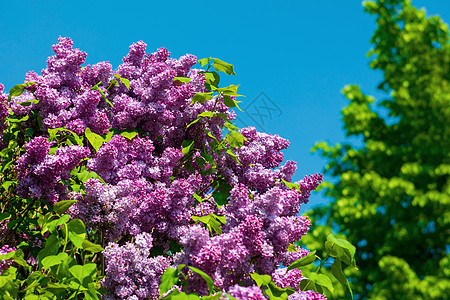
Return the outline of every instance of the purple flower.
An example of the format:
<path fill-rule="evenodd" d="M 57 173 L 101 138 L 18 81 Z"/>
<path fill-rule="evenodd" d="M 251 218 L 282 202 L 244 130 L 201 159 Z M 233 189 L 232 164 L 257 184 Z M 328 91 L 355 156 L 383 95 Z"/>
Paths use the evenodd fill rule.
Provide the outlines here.
<path fill-rule="evenodd" d="M 309 291 L 303 291 L 289 295 L 288 299 L 291 300 L 325 300 L 328 298 L 323 294 L 317 293 L 312 290 L 307 290 Z"/>
<path fill-rule="evenodd" d="M 8 269 L 11 264 L 12 264 L 13 260 L 10 258 L 11 259 L 1 260 L 0 261 L 0 273 L 4 270 Z M 11 252 L 16 250 L 16 248 L 14 247 L 10 247 L 9 245 L 5 245 L 0 248 L 0 255 L 5 255 Z"/>
<path fill-rule="evenodd" d="M 234 285 L 228 289 L 228 293 L 232 296 L 238 299 L 243 300 L 261 300 L 266 299 L 263 295 L 260 288 L 257 286 L 245 287 L 237 285 Z"/>

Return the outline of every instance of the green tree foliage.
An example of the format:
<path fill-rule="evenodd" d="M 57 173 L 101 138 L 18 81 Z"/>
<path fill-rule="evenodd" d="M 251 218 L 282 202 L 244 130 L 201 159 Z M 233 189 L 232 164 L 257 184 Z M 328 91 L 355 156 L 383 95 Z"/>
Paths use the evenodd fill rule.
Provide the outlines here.
<path fill-rule="evenodd" d="M 369 54 L 373 59 L 370 67 L 383 71 L 384 81 L 377 87 L 386 93 L 386 99 L 377 101 L 375 107 L 373 98 L 364 94 L 357 86 L 346 86 L 342 92 L 351 102 L 342 112 L 346 136 L 362 137 L 362 146 L 358 147 L 345 143 L 330 146 L 326 143 L 320 143 L 313 148 L 329 161 L 324 172 L 334 177 L 334 181 L 325 184 L 326 195 L 333 199 L 328 206 L 315 209 L 307 214 L 315 220 L 326 220 L 327 226 L 317 226 L 312 231 L 312 235 L 302 240 L 312 249 L 324 248 L 317 241 L 323 240 L 331 228 L 357 246 L 356 262 L 360 270 L 356 272 L 350 267 L 344 272 L 350 279 L 355 298 L 374 299 L 448 299 L 450 292 L 450 184 L 450 49 L 448 27 L 437 17 L 426 18 L 425 12 L 412 7 L 410 1 L 392 0 L 379 0 L 364 3 L 366 11 L 376 16 L 378 27 L 371 41 L 375 46 Z M 335 291 L 335 299 L 342 299 L 346 290 Z"/>

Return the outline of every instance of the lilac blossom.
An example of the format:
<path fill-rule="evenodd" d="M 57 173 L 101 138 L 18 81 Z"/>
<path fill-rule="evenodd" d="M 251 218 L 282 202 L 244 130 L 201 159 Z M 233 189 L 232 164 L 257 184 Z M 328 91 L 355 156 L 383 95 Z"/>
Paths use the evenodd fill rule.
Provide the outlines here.
<path fill-rule="evenodd" d="M 65 185 L 61 181 L 70 179 L 70 171 L 78 165 L 82 159 L 87 158 L 90 154 L 90 149 L 76 145 L 56 149 L 55 155 L 49 154 L 51 144 L 45 137 L 37 137 L 24 145 L 27 151 L 18 159 L 16 168 L 18 175 L 19 182 L 17 188 L 17 192 L 20 196 L 36 198 L 45 197 L 52 203 L 62 200 L 67 198 Z"/>
<path fill-rule="evenodd" d="M 234 285 L 228 289 L 228 293 L 232 296 L 238 299 L 243 300 L 261 300 L 266 299 L 263 295 L 260 288 L 259 287 L 255 285 L 250 287 L 245 287 L 237 285 Z"/>
<path fill-rule="evenodd" d="M 300 292 L 299 285 L 303 278 L 300 271 L 281 268 L 307 255 L 310 251 L 298 248 L 293 252 L 286 250 L 307 233 L 311 224 L 309 218 L 297 216 L 303 203 L 307 203 L 311 194 L 323 179 L 322 174 L 310 175 L 297 182 L 299 189 L 289 189 L 282 181 L 291 182 L 297 167 L 295 162 L 288 160 L 282 165 L 284 158 L 282 150 L 289 148 L 289 141 L 278 136 L 259 132 L 253 127 L 244 128 L 239 131 L 246 139 L 242 147 L 233 150 L 240 163 L 235 162 L 224 150 L 213 152 L 212 142 L 223 138 L 224 119 L 218 116 L 202 120 L 185 129 L 200 113 L 214 110 L 233 121 L 237 115 L 225 105 L 222 96 L 216 96 L 208 102 L 191 104 L 193 94 L 206 91 L 204 75 L 197 69 L 190 69 L 198 62 L 195 56 L 187 54 L 175 60 L 166 48 L 160 48 L 154 53 L 146 53 L 147 45 L 141 41 L 133 44 L 115 71 L 108 61 L 82 67 L 86 60 L 86 53 L 74 48 L 70 38 L 59 38 L 59 42 L 53 46 L 54 55 L 47 60 L 47 68 L 40 74 L 31 71 L 25 75 L 25 82 L 33 82 L 21 96 L 13 98 L 10 107 L 16 115 L 28 115 L 38 110 L 43 119 L 43 135 L 34 138 L 25 144 L 26 151 L 17 162 L 18 193 L 23 197 L 44 198 L 53 203 L 68 198 L 78 200 L 69 210 L 71 217 L 81 219 L 89 230 L 102 229 L 105 233 L 105 247 L 106 276 L 102 284 L 108 291 L 107 299 L 152 299 L 158 296 L 160 279 L 167 267 L 182 264 L 195 267 L 205 272 L 213 279 L 215 286 L 239 299 L 264 299 L 263 294 L 250 277 L 249 273 L 269 274 L 279 287 L 289 287 L 297 291 L 289 299 L 325 299 L 323 295 Z M 47 129 L 65 127 L 81 136 L 87 128 L 100 135 L 111 133 L 111 127 L 117 130 L 134 130 L 140 133 L 130 139 L 116 133 L 96 151 L 82 146 L 65 145 L 50 154 L 52 143 L 47 141 Z M 84 192 L 69 192 L 63 182 L 71 177 L 70 171 L 79 165 L 99 175 L 104 182 L 92 178 L 83 183 Z M 218 166 L 214 172 L 210 162 L 201 167 L 202 152 L 196 150 L 190 158 L 183 157 L 182 144 L 183 140 L 195 140 L 195 148 L 208 151 Z M 192 218 L 212 214 L 225 217 L 226 222 L 220 226 L 221 233 L 208 230 L 204 224 Z M 187 284 L 189 291 L 204 295 L 209 293 L 203 278 L 190 271 L 185 271 L 189 276 Z M 232 190 L 222 204 L 218 206 L 218 199 L 211 184 L 219 179 Z M 6 97 L 0 84 L 0 130 L 8 113 Z M 191 79 L 187 84 L 174 81 L 174 77 L 187 77 Z M 36 104 L 24 107 L 18 103 L 38 99 Z M 188 158 L 192 169 L 188 170 L 181 161 Z M 192 197 L 197 192 L 202 201 Z M 176 253 L 177 245 L 183 249 Z M 205 175 L 207 168 L 213 172 Z"/>
<path fill-rule="evenodd" d="M 0 273 L 5 270 L 8 269 L 11 264 L 12 264 L 13 260 L 10 258 L 11 259 L 0 260 Z M 5 255 L 11 252 L 16 250 L 16 248 L 14 247 L 10 247 L 9 245 L 5 245 L 0 248 L 0 255 Z"/>
<path fill-rule="evenodd" d="M 317 293 L 312 290 L 307 290 L 309 291 L 303 291 L 299 292 L 289 295 L 288 300 L 325 300 L 328 298 L 323 294 Z"/>

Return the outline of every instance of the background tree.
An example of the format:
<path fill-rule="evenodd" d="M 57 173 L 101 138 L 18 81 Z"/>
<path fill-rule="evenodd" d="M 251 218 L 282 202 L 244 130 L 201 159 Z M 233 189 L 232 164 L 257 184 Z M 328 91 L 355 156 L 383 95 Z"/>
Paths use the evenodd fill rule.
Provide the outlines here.
<path fill-rule="evenodd" d="M 352 278 L 352 287 L 358 298 L 371 299 L 448 299 L 450 292 L 450 262 L 449 258 L 450 198 L 449 176 L 450 172 L 450 48 L 448 27 L 437 17 L 426 18 L 425 12 L 412 7 L 411 1 L 390 0 L 364 2 L 366 11 L 377 16 L 378 27 L 371 41 L 375 46 L 369 54 L 374 58 L 370 67 L 383 71 L 384 81 L 377 87 L 386 93 L 387 98 L 373 104 L 375 99 L 362 93 L 358 86 L 346 86 L 342 92 L 351 102 L 342 112 L 346 136 L 362 137 L 362 146 L 354 146 L 347 142 L 330 147 L 327 143 L 320 143 L 313 148 L 329 161 L 324 171 L 337 179 L 325 185 L 326 195 L 333 199 L 328 206 L 317 208 L 307 213 L 318 224 L 320 219 L 326 220 L 327 226 L 317 226 L 312 230 L 313 235 L 303 240 L 311 250 L 321 248 L 319 241 L 329 233 L 328 227 L 346 236 L 351 243 L 358 244 L 356 262 L 360 269 L 357 273 L 350 268 L 344 272 Z M 334 295 L 340 299 L 343 295 L 344 289 Z"/>

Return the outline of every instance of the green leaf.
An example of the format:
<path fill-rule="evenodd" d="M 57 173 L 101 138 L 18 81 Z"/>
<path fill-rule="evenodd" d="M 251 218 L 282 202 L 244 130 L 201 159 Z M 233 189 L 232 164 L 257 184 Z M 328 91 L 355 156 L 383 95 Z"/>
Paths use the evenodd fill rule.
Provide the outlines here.
<path fill-rule="evenodd" d="M 340 261 L 339 259 L 335 259 L 335 260 L 331 267 L 331 272 L 336 279 L 344 286 L 347 287 L 351 295 L 351 296 L 353 300 L 353 295 L 352 290 L 348 281 L 342 270 L 342 266 Z"/>
<path fill-rule="evenodd" d="M 208 64 L 211 58 L 210 56 L 209 58 L 205 58 L 198 60 L 199 65 L 200 63 L 201 68 L 207 64 Z"/>
<path fill-rule="evenodd" d="M 285 181 L 283 178 L 280 178 L 283 183 L 290 189 L 296 189 L 301 192 L 300 188 L 298 183 L 293 183 Z"/>
<path fill-rule="evenodd" d="M 46 257 L 42 259 L 42 264 L 44 268 L 46 270 L 52 267 L 53 266 L 61 264 L 64 261 L 68 258 L 68 254 L 64 252 L 63 252 L 56 255 L 51 255 Z"/>
<path fill-rule="evenodd" d="M 19 103 L 18 104 L 26 107 L 31 105 L 32 103 L 36 104 L 40 101 L 38 99 L 34 99 L 32 100 Z"/>
<path fill-rule="evenodd" d="M 295 245 L 291 243 L 290 243 L 287 249 L 288 252 L 297 252 L 299 251 Z"/>
<path fill-rule="evenodd" d="M 195 143 L 194 139 L 193 141 L 186 140 L 182 142 L 182 152 L 183 156 L 186 156 L 194 147 L 194 141 Z"/>
<path fill-rule="evenodd" d="M 303 266 L 309 265 L 310 264 L 316 260 L 316 255 L 315 257 L 316 250 L 314 250 L 304 257 L 290 264 L 287 270 L 298 269 Z"/>
<path fill-rule="evenodd" d="M 283 289 L 277 286 L 272 281 L 265 287 L 265 291 L 269 297 L 270 300 L 287 300 L 289 295 L 287 291 L 287 289 Z"/>
<path fill-rule="evenodd" d="M 196 273 L 202 277 L 206 282 L 209 290 L 209 294 L 211 295 L 214 291 L 214 283 L 212 279 L 209 275 L 202 271 L 194 267 L 190 266 L 187 267 L 192 270 L 195 274 Z"/>
<path fill-rule="evenodd" d="M 237 158 L 235 154 L 229 149 L 227 149 L 226 152 L 227 153 L 231 156 L 231 158 L 239 164 L 242 165 L 242 164 Z"/>
<path fill-rule="evenodd" d="M 209 111 L 204 111 L 206 112 L 203 112 L 197 115 L 197 117 L 212 117 L 214 116 L 213 112 Z"/>
<path fill-rule="evenodd" d="M 12 183 L 13 185 L 14 181 L 5 181 L 2 183 L 2 187 L 7 191 L 11 185 Z"/>
<path fill-rule="evenodd" d="M 216 186 L 214 186 L 215 190 L 213 193 L 213 197 L 215 202 L 219 208 L 223 205 L 227 203 L 228 203 L 228 199 L 230 195 L 230 192 L 232 188 L 225 180 L 218 180 L 218 182 Z"/>
<path fill-rule="evenodd" d="M 40 267 L 41 267 L 41 263 L 42 259 L 50 255 L 56 255 L 60 246 L 60 242 L 58 238 L 55 235 L 51 234 L 47 239 L 44 249 L 41 250 L 38 254 L 38 259 Z"/>
<path fill-rule="evenodd" d="M 222 292 L 220 292 L 214 295 L 204 296 L 199 299 L 206 300 L 216 300 L 223 299 L 222 294 Z"/>
<path fill-rule="evenodd" d="M 193 192 L 193 197 L 200 203 L 204 202 L 203 201 L 203 200 L 198 194 L 194 193 Z"/>
<path fill-rule="evenodd" d="M 6 212 L 2 213 L 0 213 L 0 221 L 6 220 L 11 218 L 11 214 Z"/>
<path fill-rule="evenodd" d="M 190 294 L 187 294 L 183 292 L 173 295 L 168 296 L 170 297 L 165 297 L 164 300 L 184 300 L 194 300 L 201 299 L 198 295 L 194 293 Z"/>
<path fill-rule="evenodd" d="M 129 91 L 130 84 L 130 81 L 128 79 L 124 78 L 123 79 L 120 75 L 116 74 L 115 77 L 119 79 L 126 87 Z"/>
<path fill-rule="evenodd" d="M 12 101 L 11 100 L 11 97 L 16 97 L 22 95 L 23 91 L 24 93 L 25 84 L 17 84 L 12 88 L 10 89 L 8 98 L 8 102 Z"/>
<path fill-rule="evenodd" d="M 174 77 L 174 81 L 179 81 L 183 83 L 188 83 L 193 79 L 186 77 Z"/>
<path fill-rule="evenodd" d="M 15 252 L 13 257 L 12 258 L 16 263 L 26 268 L 28 268 L 31 266 L 25 261 L 24 256 L 24 254 L 22 249 L 17 249 Z"/>
<path fill-rule="evenodd" d="M 0 261 L 2 260 L 6 260 L 11 258 L 15 255 L 15 251 L 10 251 L 12 252 L 7 252 L 9 253 L 5 254 L 0 255 Z"/>
<path fill-rule="evenodd" d="M 227 293 L 225 293 L 226 298 L 228 298 L 230 300 L 240 300 L 236 298 Z"/>
<path fill-rule="evenodd" d="M 14 116 L 7 118 L 7 121 L 11 123 L 18 123 L 26 121 L 29 119 L 29 115 L 23 116 L 24 117 L 20 116 L 15 116 L 14 114 Z"/>
<path fill-rule="evenodd" d="M 255 272 L 249 274 L 254 281 L 255 281 L 259 288 L 260 287 L 264 285 L 268 285 L 269 284 L 271 280 L 271 276 L 269 275 L 261 275 Z"/>
<path fill-rule="evenodd" d="M 125 131 L 119 134 L 130 140 L 132 140 L 137 134 L 138 136 L 138 132 L 134 130 L 132 131 Z"/>
<path fill-rule="evenodd" d="M 226 139 L 231 147 L 240 148 L 243 146 L 243 142 L 247 140 L 247 138 L 237 131 L 231 131 L 230 134 L 225 135 L 225 141 Z"/>
<path fill-rule="evenodd" d="M 200 118 L 198 118 L 188 124 L 186 127 L 187 130 L 191 125 L 192 125 L 196 123 L 200 120 L 202 119 Z"/>
<path fill-rule="evenodd" d="M 206 87 L 210 90 L 212 90 L 212 87 L 207 85 L 211 85 L 217 88 L 220 81 L 220 76 L 217 72 L 213 71 L 211 72 L 206 72 L 204 73 L 206 81 Z"/>
<path fill-rule="evenodd" d="M 83 241 L 85 240 L 86 234 L 86 230 L 85 226 L 81 220 L 79 219 L 72 219 L 68 224 L 69 239 L 70 239 L 77 248 L 82 248 Z"/>
<path fill-rule="evenodd" d="M 356 248 L 350 243 L 344 239 L 339 239 L 335 238 L 332 234 L 329 234 L 325 243 L 325 247 L 327 252 L 329 252 L 332 257 L 337 257 L 347 264 L 356 267 L 354 256 L 356 252 Z"/>
<path fill-rule="evenodd" d="M 87 240 L 84 240 L 82 243 L 82 248 L 87 251 L 94 252 L 92 253 L 97 253 L 103 251 L 104 249 L 100 246 L 102 245 L 95 244 Z"/>
<path fill-rule="evenodd" d="M 87 264 L 80 266 L 82 265 L 75 265 L 69 268 L 69 272 L 79 281 L 79 283 L 83 285 L 84 279 L 92 276 L 95 272 L 98 266 L 94 263 L 87 263 Z"/>
<path fill-rule="evenodd" d="M 47 222 L 47 227 L 48 231 L 54 235 L 57 235 L 56 231 L 57 227 L 68 222 L 70 220 L 70 216 L 66 214 L 59 218 L 51 221 L 48 224 Z"/>
<path fill-rule="evenodd" d="M 91 131 L 90 128 L 86 128 L 85 131 L 85 135 L 88 140 L 96 151 L 98 151 L 104 141 L 104 139 L 99 135 Z"/>
<path fill-rule="evenodd" d="M 212 99 L 213 97 L 213 92 L 209 92 L 205 93 L 196 93 L 192 98 L 191 106 L 194 103 L 198 103 L 196 102 L 203 104 L 207 101 Z"/>
<path fill-rule="evenodd" d="M 233 131 L 239 130 L 240 128 L 229 122 L 225 122 L 224 127 L 226 127 L 228 130 Z"/>
<path fill-rule="evenodd" d="M 226 95 L 224 95 L 223 98 L 224 99 L 224 103 L 227 107 L 231 108 L 236 107 L 235 100 L 234 100 L 230 97 Z"/>
<path fill-rule="evenodd" d="M 334 288 L 332 282 L 329 277 L 323 274 L 311 273 L 307 276 L 312 282 L 313 282 L 317 285 L 323 286 L 325 287 L 332 292 L 334 292 Z"/>
<path fill-rule="evenodd" d="M 166 270 L 161 277 L 161 282 L 159 286 L 160 291 L 160 295 L 162 295 L 169 291 L 171 287 L 177 283 L 179 279 L 179 273 L 177 269 L 170 267 L 166 269 Z"/>
<path fill-rule="evenodd" d="M 211 232 L 213 231 L 219 234 L 222 234 L 221 223 L 225 225 L 226 219 L 227 218 L 223 216 L 219 216 L 214 213 L 213 213 L 203 216 L 192 216 L 192 218 L 195 222 L 199 221 L 205 224 Z"/>
<path fill-rule="evenodd" d="M 65 213 L 73 204 L 77 202 L 77 200 L 65 200 L 56 203 L 53 205 L 53 209 L 57 214 L 61 215 Z"/>
<path fill-rule="evenodd" d="M 236 73 L 234 71 L 234 66 L 223 61 L 217 58 L 214 58 L 214 61 L 213 66 L 215 70 L 224 72 L 228 75 L 236 75 Z"/>

